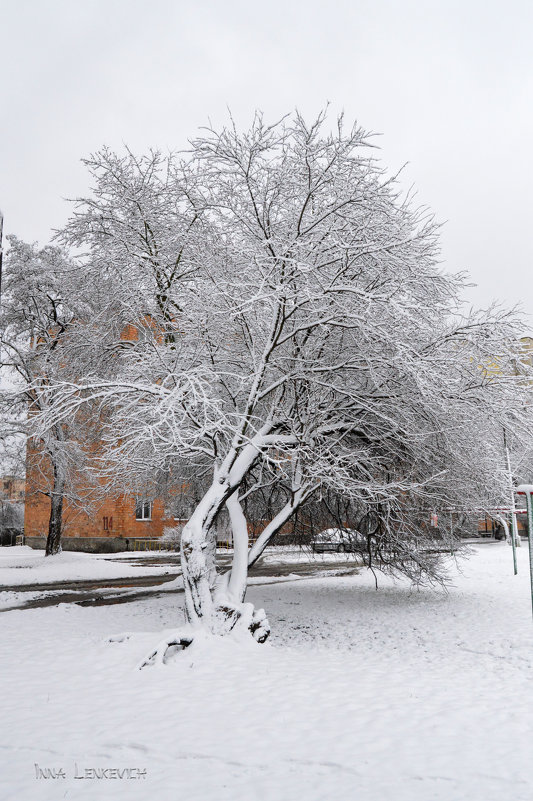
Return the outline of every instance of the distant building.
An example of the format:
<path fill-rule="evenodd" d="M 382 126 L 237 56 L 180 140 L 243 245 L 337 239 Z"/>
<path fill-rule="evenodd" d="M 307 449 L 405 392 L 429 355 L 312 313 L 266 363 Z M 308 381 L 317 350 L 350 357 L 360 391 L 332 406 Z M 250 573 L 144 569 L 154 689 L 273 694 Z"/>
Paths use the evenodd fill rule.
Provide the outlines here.
<path fill-rule="evenodd" d="M 12 475 L 6 475 L 0 478 L 0 499 L 14 503 L 24 503 L 25 495 L 25 479 Z"/>
<path fill-rule="evenodd" d="M 134 498 L 130 496 L 124 496 L 117 498 L 109 498 L 93 513 L 88 513 L 65 500 L 63 512 L 63 524 L 62 545 L 64 550 L 73 550 L 98 552 L 132 550 L 136 540 L 142 540 L 159 538 L 163 535 L 165 526 L 174 526 L 181 521 L 165 517 L 164 505 L 161 499 Z M 39 476 L 35 476 L 31 458 L 28 461 L 28 489 L 26 499 L 24 523 L 25 543 L 35 548 L 44 548 L 47 536 L 50 510 L 50 499 L 40 488 Z"/>
<path fill-rule="evenodd" d="M 23 533 L 24 500 L 25 496 L 25 480 L 17 476 L 11 475 L 0 476 L 0 546 L 11 545 L 16 544 L 18 537 Z"/>
<path fill-rule="evenodd" d="M 180 522 L 171 517 L 165 517 L 163 500 L 150 497 L 133 497 L 124 495 L 119 497 L 108 497 L 93 511 L 81 508 L 81 504 L 64 501 L 62 543 L 63 549 L 98 552 L 132 550 L 135 540 L 149 540 L 161 538 L 166 526 L 174 526 Z M 29 440 L 26 455 L 26 497 L 24 521 L 25 543 L 35 548 L 45 548 L 48 531 L 50 508 L 48 466 L 39 449 Z M 128 324 L 124 330 L 121 338 L 126 341 L 136 341 L 146 326 L 136 327 Z M 78 494 L 83 495 L 83 487 L 77 487 Z"/>

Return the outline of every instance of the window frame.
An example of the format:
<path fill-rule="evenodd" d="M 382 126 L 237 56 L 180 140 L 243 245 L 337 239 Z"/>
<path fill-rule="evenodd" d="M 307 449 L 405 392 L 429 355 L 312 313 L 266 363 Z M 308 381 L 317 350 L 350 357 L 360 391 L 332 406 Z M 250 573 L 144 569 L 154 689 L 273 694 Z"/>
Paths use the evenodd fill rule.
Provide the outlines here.
<path fill-rule="evenodd" d="M 148 522 L 152 520 L 153 505 L 153 501 L 143 498 L 137 498 L 135 506 L 135 520 L 138 522 Z M 147 510 L 147 515 L 145 514 Z"/>

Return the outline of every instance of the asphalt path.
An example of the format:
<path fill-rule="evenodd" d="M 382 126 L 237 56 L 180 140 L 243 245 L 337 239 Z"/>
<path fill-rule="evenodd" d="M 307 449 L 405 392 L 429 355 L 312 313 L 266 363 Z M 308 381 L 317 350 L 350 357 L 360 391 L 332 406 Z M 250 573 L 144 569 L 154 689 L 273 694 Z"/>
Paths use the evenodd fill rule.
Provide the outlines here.
<path fill-rule="evenodd" d="M 49 584 L 36 584 L 12 585 L 0 588 L 2 593 L 32 594 L 39 593 L 37 597 L 25 599 L 20 597 L 13 599 L 13 603 L 0 609 L 0 613 L 17 609 L 22 610 L 57 605 L 63 603 L 74 603 L 81 606 L 100 606 L 149 600 L 162 595 L 184 593 L 183 587 L 177 581 L 175 586 L 166 586 L 182 575 L 178 554 L 161 557 L 150 557 L 129 561 L 120 558 L 120 562 L 140 566 L 166 567 L 170 569 L 168 573 L 151 576 L 140 576 L 121 579 L 113 579 L 73 581 Z M 270 562 L 260 561 L 250 570 L 250 577 L 255 578 L 254 584 L 272 584 L 276 578 L 283 581 L 317 577 L 328 575 L 349 575 L 358 571 L 360 564 L 351 557 L 333 562 L 326 562 L 310 556 L 308 560 L 296 562 Z M 225 555 L 217 559 L 217 568 L 222 571 L 230 566 L 231 556 Z M 256 580 L 264 577 L 264 582 Z"/>

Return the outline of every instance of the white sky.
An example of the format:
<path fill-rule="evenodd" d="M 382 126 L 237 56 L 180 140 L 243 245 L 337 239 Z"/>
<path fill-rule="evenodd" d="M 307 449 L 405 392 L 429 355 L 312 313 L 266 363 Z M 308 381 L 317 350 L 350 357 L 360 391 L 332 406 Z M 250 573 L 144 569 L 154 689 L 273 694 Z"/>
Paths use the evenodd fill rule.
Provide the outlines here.
<path fill-rule="evenodd" d="M 5 216 L 5 231 L 44 244 L 71 211 L 64 199 L 87 191 L 87 176 L 79 159 L 106 144 L 112 147 L 179 149 L 209 118 L 216 127 L 227 120 L 228 106 L 241 127 L 248 124 L 258 107 L 270 121 L 297 107 L 310 118 L 329 100 L 333 114 L 344 109 L 347 118 L 383 135 L 380 139 L 384 163 L 394 170 L 409 161 L 403 180 L 417 187 L 419 202 L 429 205 L 445 224 L 442 237 L 443 257 L 449 270 L 467 269 L 478 286 L 468 296 L 478 306 L 497 298 L 508 305 L 523 301 L 524 310 L 533 315 L 533 254 L 531 181 L 533 156 L 533 0 L 306 0 L 271 0 L 267 3 L 233 0 L 2 0 L 0 7 L 0 204 Z"/>

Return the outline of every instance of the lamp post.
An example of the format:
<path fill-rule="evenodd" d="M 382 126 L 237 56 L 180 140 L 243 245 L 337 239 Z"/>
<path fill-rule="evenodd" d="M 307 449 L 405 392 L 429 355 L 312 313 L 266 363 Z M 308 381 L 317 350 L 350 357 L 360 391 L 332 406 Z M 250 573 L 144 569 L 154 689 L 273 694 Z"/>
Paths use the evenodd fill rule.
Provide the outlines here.
<path fill-rule="evenodd" d="M 504 428 L 504 443 L 506 455 L 506 459 L 509 481 L 511 508 L 511 539 L 513 559 L 514 569 L 514 574 L 517 575 L 516 537 L 518 536 L 518 527 L 515 506 L 515 501 L 513 487 L 512 475 L 509 451 L 506 439 L 506 433 Z"/>
<path fill-rule="evenodd" d="M 530 575 L 531 588 L 532 612 L 533 614 L 533 546 L 532 542 L 533 534 L 533 502 L 532 498 L 533 492 L 533 485 L 529 484 L 522 484 L 517 487 L 516 492 L 519 495 L 525 495 L 526 499 L 528 527 L 528 541 L 529 553 Z"/>
<path fill-rule="evenodd" d="M 2 271 L 3 249 L 3 215 L 0 209 L 0 302 L 1 304 L 2 286 Z"/>

